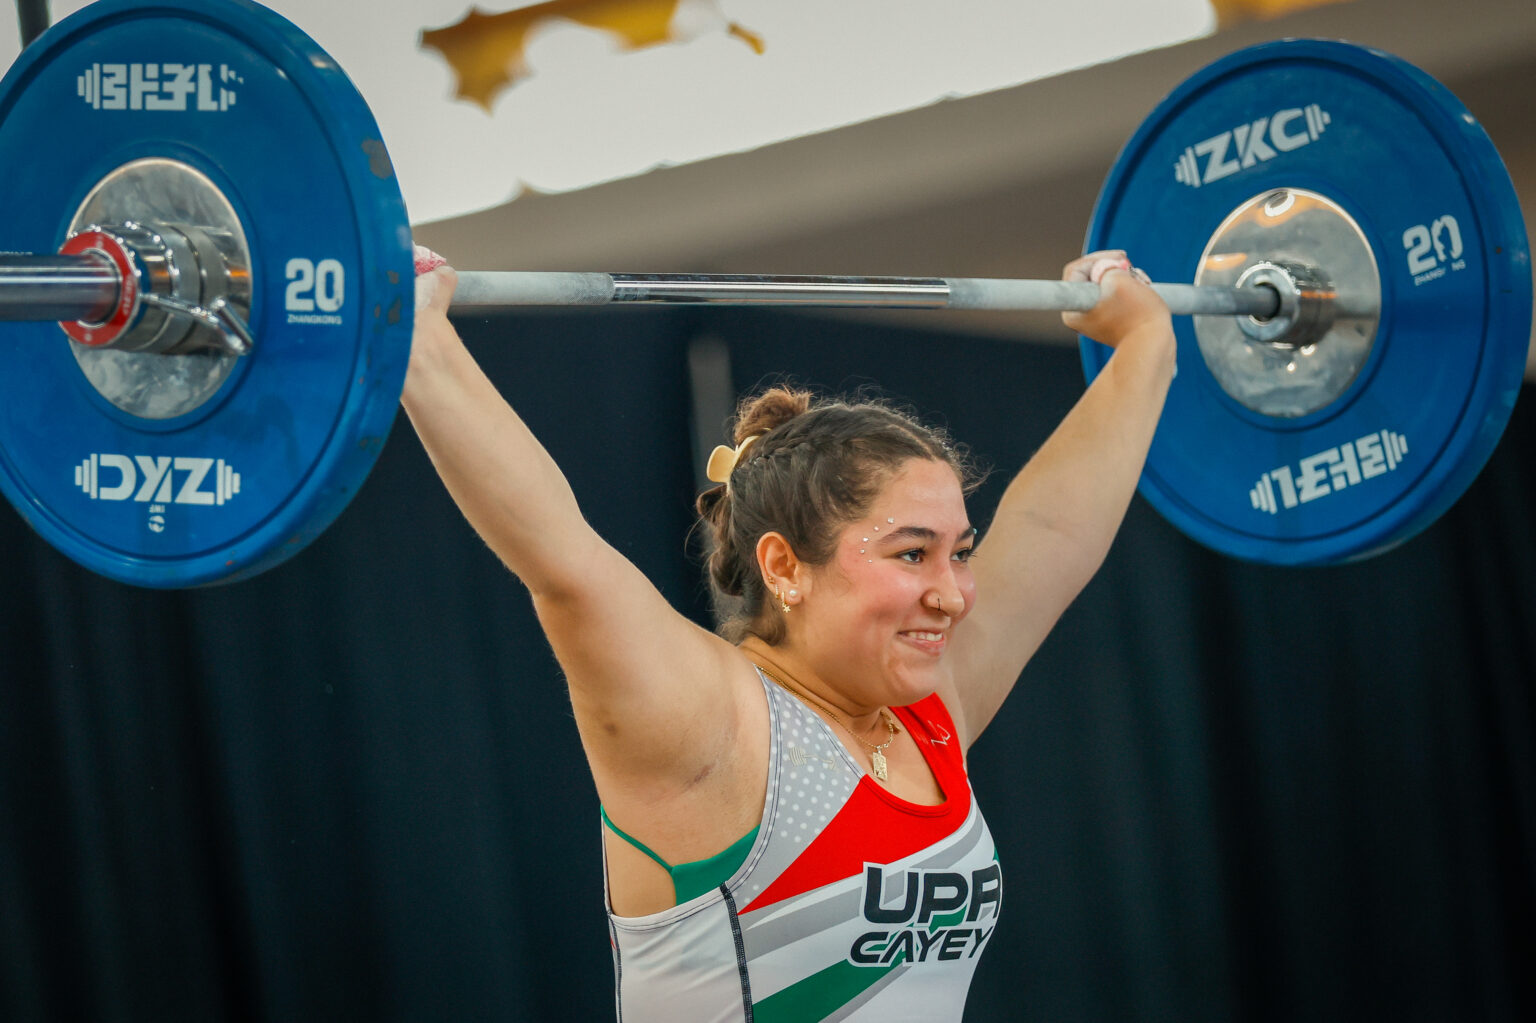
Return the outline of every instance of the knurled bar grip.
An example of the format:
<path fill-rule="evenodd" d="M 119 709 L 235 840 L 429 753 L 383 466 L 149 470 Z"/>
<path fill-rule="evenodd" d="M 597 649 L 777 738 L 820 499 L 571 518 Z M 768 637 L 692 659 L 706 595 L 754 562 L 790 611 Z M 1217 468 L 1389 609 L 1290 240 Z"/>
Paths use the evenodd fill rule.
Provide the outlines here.
<path fill-rule="evenodd" d="M 723 275 L 644 275 L 571 272 L 462 271 L 451 310 L 464 311 L 527 306 L 584 306 L 629 303 L 814 306 L 852 308 L 913 308 L 1012 311 L 1084 311 L 1092 308 L 1101 293 L 1096 285 L 1081 282 L 972 278 L 836 277 Z M 99 321 L 116 304 L 118 283 L 115 268 L 88 256 L 10 255 L 0 255 L 0 321 Z M 1154 284 L 1174 315 L 1249 315 L 1266 319 L 1278 313 L 1280 299 L 1270 287 L 1226 288 L 1180 284 Z M 1335 312 L 1351 315 L 1341 302 Z"/>

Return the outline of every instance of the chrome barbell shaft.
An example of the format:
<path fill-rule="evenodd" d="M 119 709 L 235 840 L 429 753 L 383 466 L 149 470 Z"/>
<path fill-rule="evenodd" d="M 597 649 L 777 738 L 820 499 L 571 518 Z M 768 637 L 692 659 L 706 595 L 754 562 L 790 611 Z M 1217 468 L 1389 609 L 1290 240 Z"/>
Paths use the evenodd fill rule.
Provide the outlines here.
<path fill-rule="evenodd" d="M 99 322 L 107 317 L 117 302 L 120 282 L 116 269 L 105 261 L 79 256 L 20 254 L 0 254 L 0 321 L 36 321 Z"/>
<path fill-rule="evenodd" d="M 849 308 L 951 309 L 1005 311 L 1087 311 L 1097 302 L 1101 290 L 1091 283 L 1017 279 L 656 274 L 652 275 L 572 272 L 461 271 L 451 311 L 458 313 L 535 306 L 587 306 L 628 303 Z M 0 255 L 0 321 L 100 321 L 116 303 L 119 283 L 115 269 L 88 256 Z M 1280 298 L 1270 287 L 1231 288 L 1159 283 L 1152 286 L 1175 315 L 1248 315 L 1263 319 L 1277 314 Z M 1339 298 L 1338 314 L 1352 314 Z"/>
<path fill-rule="evenodd" d="M 748 306 L 762 305 L 854 308 L 956 309 L 1002 311 L 1085 311 L 1092 308 L 1101 294 L 1097 285 L 1079 282 L 977 278 L 940 278 L 576 273 L 461 271 L 451 311 L 462 312 L 508 307 L 649 303 Z M 1239 289 L 1176 284 L 1153 284 L 1174 315 L 1249 315 L 1265 319 L 1279 311 L 1279 297 L 1272 289 L 1260 287 Z"/>

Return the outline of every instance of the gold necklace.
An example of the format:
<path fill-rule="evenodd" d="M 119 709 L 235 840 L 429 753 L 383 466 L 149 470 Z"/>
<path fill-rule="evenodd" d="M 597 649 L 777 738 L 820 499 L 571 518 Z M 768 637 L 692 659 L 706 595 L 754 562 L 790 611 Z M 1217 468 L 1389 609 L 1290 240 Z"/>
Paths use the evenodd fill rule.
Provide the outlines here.
<path fill-rule="evenodd" d="M 889 731 L 889 736 L 884 743 L 877 745 L 870 743 L 852 729 L 831 706 L 808 692 L 804 693 L 788 684 L 776 674 L 765 667 L 757 666 L 783 689 L 805 702 L 811 703 L 822 709 L 847 732 L 869 751 L 871 762 L 871 774 L 882 782 L 888 779 L 887 761 L 883 751 L 895 740 L 898 729 L 888 708 L 881 707 L 882 719 Z"/>

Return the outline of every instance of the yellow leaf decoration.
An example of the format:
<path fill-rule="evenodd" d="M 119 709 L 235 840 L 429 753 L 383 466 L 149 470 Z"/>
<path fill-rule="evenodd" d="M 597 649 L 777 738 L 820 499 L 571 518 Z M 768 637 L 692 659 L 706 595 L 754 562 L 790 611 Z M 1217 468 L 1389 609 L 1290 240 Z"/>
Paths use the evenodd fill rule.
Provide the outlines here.
<path fill-rule="evenodd" d="M 1350 2 L 1348 0 L 1210 0 L 1217 15 L 1219 28 L 1225 29 L 1248 20 L 1267 20 L 1300 10 L 1332 3 Z"/>
<path fill-rule="evenodd" d="M 473 101 L 489 112 L 497 95 L 532 73 L 526 62 L 526 47 L 531 33 L 551 20 L 563 20 L 615 34 L 626 51 L 684 41 L 689 38 L 674 29 L 673 22 L 680 0 L 548 0 L 542 3 L 498 14 L 488 14 L 475 7 L 457 24 L 422 32 L 420 45 L 440 51 L 458 76 L 456 97 Z M 761 36 L 733 22 L 727 23 L 720 18 L 730 36 L 740 39 L 760 55 L 765 49 Z"/>

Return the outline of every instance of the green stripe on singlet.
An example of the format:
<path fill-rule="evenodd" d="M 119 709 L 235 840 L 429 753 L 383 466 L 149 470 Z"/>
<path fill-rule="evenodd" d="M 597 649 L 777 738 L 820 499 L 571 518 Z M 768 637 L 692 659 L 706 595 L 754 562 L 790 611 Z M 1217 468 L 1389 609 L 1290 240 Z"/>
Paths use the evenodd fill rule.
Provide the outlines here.
<path fill-rule="evenodd" d="M 907 959 L 907 953 L 898 952 L 892 964 L 881 966 L 862 966 L 845 961 L 834 964 L 753 1004 L 754 1023 L 794 1023 L 806 1019 L 820 1019 L 843 1007 L 879 981 Z M 963 920 L 966 910 L 962 909 L 950 914 L 933 918 L 929 928 L 930 932 L 942 926 L 950 926 Z M 998 852 L 994 846 L 993 860 L 998 861 Z M 881 946 L 871 946 L 869 951 L 878 951 Z"/>
<path fill-rule="evenodd" d="M 809 1019 L 822 1019 L 851 1001 L 885 976 L 906 957 L 902 954 L 894 964 L 879 967 L 860 966 L 844 961 L 833 965 L 753 1004 L 754 1023 L 795 1023 Z"/>

